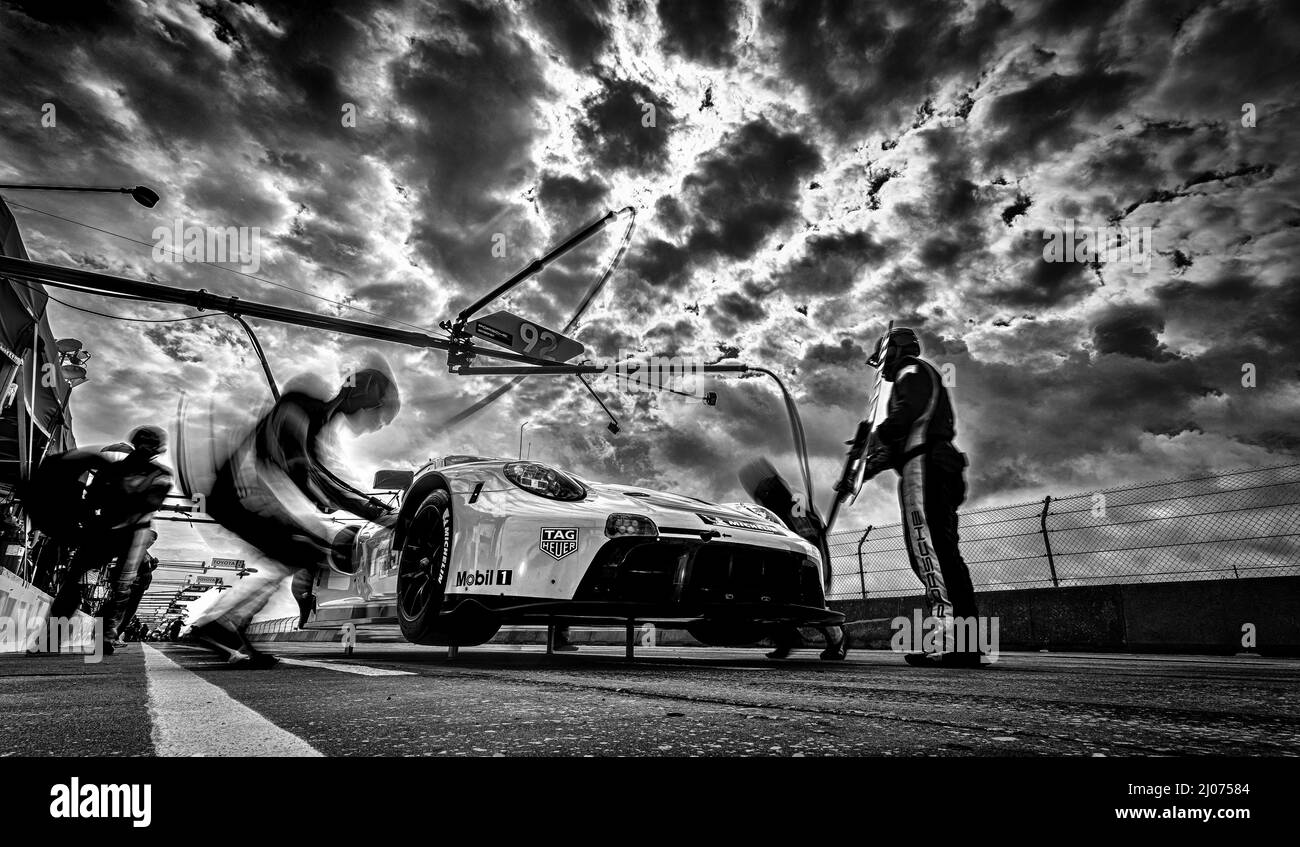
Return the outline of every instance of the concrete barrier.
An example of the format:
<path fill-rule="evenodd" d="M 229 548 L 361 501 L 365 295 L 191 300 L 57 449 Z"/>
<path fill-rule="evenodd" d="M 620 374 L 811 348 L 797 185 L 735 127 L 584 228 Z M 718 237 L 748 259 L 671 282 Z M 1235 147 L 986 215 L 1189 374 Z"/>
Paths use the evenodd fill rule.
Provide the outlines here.
<path fill-rule="evenodd" d="M 978 614 L 999 619 L 1000 650 L 1106 651 L 1229 654 L 1249 651 L 1263 655 L 1300 656 L 1300 576 L 1034 589 L 977 593 Z M 894 630 L 889 624 L 895 617 L 912 617 L 914 609 L 924 608 L 919 596 L 832 602 L 831 606 L 847 615 L 854 649 L 888 649 Z M 1243 644 L 1244 626 L 1253 625 L 1256 642 L 1253 648 Z"/>
<path fill-rule="evenodd" d="M 0 617 L 25 620 L 45 617 L 52 602 L 51 597 L 9 570 L 0 568 Z"/>
<path fill-rule="evenodd" d="M 32 622 L 45 620 L 52 602 L 52 597 L 9 570 L 0 567 L 0 619 L 16 622 L 17 626 L 24 629 Z M 16 639 L 7 633 L 5 638 L 0 638 L 0 652 L 14 653 L 25 651 L 25 639 Z M 90 627 L 93 619 L 81 612 L 77 612 L 78 627 Z"/>

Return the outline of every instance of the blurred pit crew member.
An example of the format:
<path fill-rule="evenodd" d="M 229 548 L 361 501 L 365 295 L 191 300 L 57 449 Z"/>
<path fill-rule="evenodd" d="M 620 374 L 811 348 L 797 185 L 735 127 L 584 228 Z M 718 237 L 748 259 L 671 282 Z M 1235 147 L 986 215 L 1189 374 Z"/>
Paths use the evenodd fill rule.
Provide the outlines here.
<path fill-rule="evenodd" d="M 357 435 L 374 432 L 391 422 L 400 408 L 399 389 L 386 365 L 356 371 L 331 398 L 323 399 L 303 381 L 298 389 L 288 385 L 283 396 L 249 431 L 217 471 L 214 486 L 207 498 L 208 515 L 269 557 L 268 572 L 243 580 L 193 622 L 192 636 L 231 663 L 253 668 L 273 667 L 276 658 L 251 646 L 244 634 L 247 624 L 269 601 L 284 580 L 300 568 L 314 573 L 332 561 L 350 568 L 358 528 L 329 521 L 321 516 L 339 509 L 383 525 L 392 525 L 397 513 L 382 502 L 364 494 L 332 473 L 325 464 L 342 427 Z"/>
<path fill-rule="evenodd" d="M 121 620 L 131 621 L 133 625 L 139 624 L 136 614 L 141 600 L 151 585 L 154 571 L 158 568 L 158 559 L 146 551 L 157 541 L 158 533 L 154 530 L 150 529 L 144 540 L 145 550 L 139 567 L 137 576 L 131 587 L 129 597 L 121 613 Z M 138 633 L 134 640 L 143 640 Z"/>
<path fill-rule="evenodd" d="M 796 495 L 769 460 L 761 458 L 750 462 L 740 470 L 739 477 L 743 488 L 755 502 L 772 512 L 790 529 L 819 550 L 823 568 L 829 568 L 830 557 L 824 522 L 815 508 L 804 504 L 802 495 Z M 846 659 L 849 646 L 848 631 L 842 626 L 817 626 L 825 644 L 820 656 L 821 660 L 838 661 Z M 798 628 L 793 626 L 775 627 L 769 634 L 775 648 L 765 655 L 772 659 L 786 659 L 801 641 Z"/>
<path fill-rule="evenodd" d="M 304 628 L 310 617 L 317 607 L 317 598 L 313 590 L 317 571 L 311 568 L 299 568 L 294 571 L 291 582 L 291 592 L 298 606 L 300 614 L 298 626 L 300 630 Z"/>

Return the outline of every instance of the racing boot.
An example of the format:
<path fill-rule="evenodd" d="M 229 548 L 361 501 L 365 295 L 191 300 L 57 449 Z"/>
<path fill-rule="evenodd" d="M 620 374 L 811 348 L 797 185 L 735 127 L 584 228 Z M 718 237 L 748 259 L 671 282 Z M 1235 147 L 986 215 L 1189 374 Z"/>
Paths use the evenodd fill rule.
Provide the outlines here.
<path fill-rule="evenodd" d="M 772 633 L 771 637 L 775 648 L 766 654 L 767 658 L 772 659 L 784 659 L 789 657 L 793 649 L 798 636 L 797 632 L 792 630 L 779 630 Z"/>
<path fill-rule="evenodd" d="M 239 669 L 269 669 L 279 664 L 279 658 L 272 654 L 255 648 L 247 642 L 242 652 L 249 658 L 241 662 L 237 662 L 233 665 Z"/>
<path fill-rule="evenodd" d="M 827 661 L 841 661 L 846 658 L 849 648 L 849 637 L 845 628 L 839 626 L 839 640 L 832 643 L 830 639 L 830 635 L 829 631 L 824 631 L 827 641 L 827 645 L 820 655 L 821 659 Z"/>
<path fill-rule="evenodd" d="M 192 636 L 233 667 L 244 669 L 261 669 L 271 667 L 278 663 L 278 659 L 272 655 L 256 649 L 248 641 L 242 633 L 218 620 L 194 628 Z"/>

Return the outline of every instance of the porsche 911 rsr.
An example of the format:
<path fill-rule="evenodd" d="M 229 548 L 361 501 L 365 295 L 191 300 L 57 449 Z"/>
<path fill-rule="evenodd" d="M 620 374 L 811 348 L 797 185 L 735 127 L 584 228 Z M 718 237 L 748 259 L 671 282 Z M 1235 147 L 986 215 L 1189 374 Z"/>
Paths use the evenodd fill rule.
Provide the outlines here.
<path fill-rule="evenodd" d="M 599 624 L 635 622 L 686 630 L 703 643 L 730 646 L 755 643 L 777 627 L 840 624 L 844 616 L 825 607 L 821 562 L 817 549 L 785 527 L 773 513 L 755 504 L 720 504 L 631 486 L 590 482 L 537 462 L 454 456 L 430 463 L 415 473 L 381 471 L 376 486 L 400 489 L 400 512 L 392 527 L 366 523 L 358 535 L 351 573 L 323 576 L 318 586 L 321 620 L 396 618 L 406 639 L 418 644 L 470 645 L 487 642 L 503 624 L 540 623 Z"/>

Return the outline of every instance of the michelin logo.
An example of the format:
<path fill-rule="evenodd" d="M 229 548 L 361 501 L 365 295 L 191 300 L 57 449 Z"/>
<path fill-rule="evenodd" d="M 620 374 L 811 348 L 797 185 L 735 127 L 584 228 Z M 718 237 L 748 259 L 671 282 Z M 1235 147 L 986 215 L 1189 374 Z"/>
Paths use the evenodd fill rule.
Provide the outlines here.
<path fill-rule="evenodd" d="M 495 570 L 481 571 L 475 570 L 473 571 L 464 571 L 457 573 L 455 586 L 459 588 L 489 586 L 493 585 L 502 586 L 512 585 L 512 570 Z"/>

